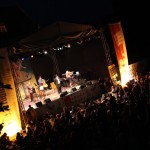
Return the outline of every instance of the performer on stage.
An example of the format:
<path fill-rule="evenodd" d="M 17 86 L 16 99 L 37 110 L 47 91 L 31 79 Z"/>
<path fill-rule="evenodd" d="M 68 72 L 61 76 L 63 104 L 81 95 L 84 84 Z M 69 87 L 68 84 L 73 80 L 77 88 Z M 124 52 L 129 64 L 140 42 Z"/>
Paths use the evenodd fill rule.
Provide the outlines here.
<path fill-rule="evenodd" d="M 66 73 L 66 78 L 69 82 L 69 86 L 72 87 L 72 80 L 73 70 L 72 72 L 67 70 Z"/>
<path fill-rule="evenodd" d="M 76 74 L 73 74 L 73 71 L 68 71 L 67 69 L 66 74 L 66 80 L 70 81 L 69 82 L 69 86 L 71 87 L 76 84 L 78 85 L 79 82 L 78 81 L 80 75 L 78 71 Z"/>
<path fill-rule="evenodd" d="M 34 99 L 33 93 L 35 92 L 35 90 L 31 83 L 30 82 L 27 84 L 27 88 L 30 95 L 30 99 L 32 103 Z"/>
<path fill-rule="evenodd" d="M 43 81 L 44 81 L 46 80 L 42 79 L 41 75 L 40 77 L 39 75 L 38 82 L 40 94 L 40 96 L 45 98 L 45 90 L 43 84 L 44 86 Z"/>
<path fill-rule="evenodd" d="M 62 92 L 61 87 L 61 81 L 60 77 L 56 74 L 54 76 L 54 82 L 57 88 L 58 93 L 60 94 Z"/>

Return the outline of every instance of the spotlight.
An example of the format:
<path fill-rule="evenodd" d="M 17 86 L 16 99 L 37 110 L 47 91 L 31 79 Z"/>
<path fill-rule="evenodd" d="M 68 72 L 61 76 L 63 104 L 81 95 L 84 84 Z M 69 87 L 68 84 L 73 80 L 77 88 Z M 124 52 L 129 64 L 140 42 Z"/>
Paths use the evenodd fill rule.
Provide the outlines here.
<path fill-rule="evenodd" d="M 71 46 L 70 44 L 67 45 L 69 49 Z"/>
<path fill-rule="evenodd" d="M 84 42 L 81 40 L 76 43 L 78 44 L 82 44 Z"/>
<path fill-rule="evenodd" d="M 38 53 L 41 54 L 43 53 L 39 51 Z"/>
<path fill-rule="evenodd" d="M 44 54 L 47 54 L 47 51 L 44 51 Z"/>

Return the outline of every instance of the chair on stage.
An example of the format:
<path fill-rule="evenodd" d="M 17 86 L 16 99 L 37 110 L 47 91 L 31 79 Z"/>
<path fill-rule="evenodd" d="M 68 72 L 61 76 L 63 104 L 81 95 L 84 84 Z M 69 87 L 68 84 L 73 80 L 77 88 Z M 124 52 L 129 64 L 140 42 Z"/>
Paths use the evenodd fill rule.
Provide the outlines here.
<path fill-rule="evenodd" d="M 57 88 L 54 82 L 51 82 L 50 85 L 54 92 L 58 91 L 57 90 Z"/>

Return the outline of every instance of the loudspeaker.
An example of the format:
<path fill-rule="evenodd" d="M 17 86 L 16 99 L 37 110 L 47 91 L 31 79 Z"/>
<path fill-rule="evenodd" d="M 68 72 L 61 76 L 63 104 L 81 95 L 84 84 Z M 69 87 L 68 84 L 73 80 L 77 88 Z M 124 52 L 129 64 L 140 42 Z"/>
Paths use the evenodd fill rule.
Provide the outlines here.
<path fill-rule="evenodd" d="M 50 98 L 48 98 L 44 100 L 44 104 L 45 102 L 46 104 L 51 102 Z"/>
<path fill-rule="evenodd" d="M 75 87 L 71 89 L 71 92 L 75 92 L 77 89 Z"/>
<path fill-rule="evenodd" d="M 42 105 L 43 107 L 42 102 L 38 102 L 36 103 L 35 103 L 37 107 L 42 107 Z"/>
<path fill-rule="evenodd" d="M 87 85 L 83 84 L 81 85 L 80 85 L 79 89 L 82 89 L 86 87 L 86 86 Z"/>
<path fill-rule="evenodd" d="M 67 95 L 68 93 L 69 92 L 65 91 L 61 93 L 60 96 L 61 97 L 63 97 Z"/>

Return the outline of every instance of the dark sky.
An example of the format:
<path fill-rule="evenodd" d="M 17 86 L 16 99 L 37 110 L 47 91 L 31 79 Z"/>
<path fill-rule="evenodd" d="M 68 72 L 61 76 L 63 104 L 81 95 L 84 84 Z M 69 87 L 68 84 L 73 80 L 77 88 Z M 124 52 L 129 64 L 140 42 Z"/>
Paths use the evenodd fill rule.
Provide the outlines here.
<path fill-rule="evenodd" d="M 104 17 L 109 15 L 112 14 L 112 0 L 99 0 L 101 1 L 95 0 L 91 1 L 85 0 L 73 0 L 75 1 L 67 0 L 1 0 L 0 2 L 0 6 L 9 6 L 14 5 L 16 4 L 21 6 L 26 13 L 26 14 L 30 16 L 33 21 L 42 25 L 57 21 L 63 20 L 64 21 L 78 22 L 85 23 L 89 23 L 94 22 L 99 20 L 99 21 Z"/>
<path fill-rule="evenodd" d="M 149 44 L 150 40 L 149 31 L 150 31 L 149 14 L 148 2 L 143 3 L 138 1 L 131 3 L 131 1 L 125 0 L 73 0 L 75 1 L 69 0 L 0 0 L 0 6 L 2 7 L 6 6 L 19 5 L 24 11 L 33 21 L 35 23 L 39 24 L 40 26 L 44 26 L 57 21 L 65 21 L 77 23 L 96 25 L 103 24 L 108 24 L 117 21 L 121 21 L 124 34 L 126 43 L 127 50 L 130 57 L 130 62 L 134 62 L 141 59 L 148 58 L 148 52 L 150 48 Z"/>

